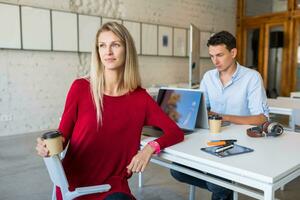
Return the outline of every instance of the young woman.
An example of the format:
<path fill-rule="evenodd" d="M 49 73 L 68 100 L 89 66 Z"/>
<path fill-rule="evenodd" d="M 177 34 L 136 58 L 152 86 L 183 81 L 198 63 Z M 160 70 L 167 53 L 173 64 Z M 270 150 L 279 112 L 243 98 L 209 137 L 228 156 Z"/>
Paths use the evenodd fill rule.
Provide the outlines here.
<path fill-rule="evenodd" d="M 143 172 L 153 153 L 159 153 L 160 150 L 183 140 L 183 133 L 179 128 L 159 107 L 141 86 L 141 82 L 138 67 L 137 55 L 133 40 L 128 31 L 123 25 L 114 22 L 110 22 L 103 25 L 96 34 L 96 41 L 92 57 L 90 73 L 89 77 L 75 80 L 72 85 L 68 94 L 59 129 L 65 140 L 64 145 L 70 143 L 64 160 L 63 165 L 71 188 L 103 184 L 110 184 L 112 188 L 108 192 L 84 196 L 77 199 L 104 199 L 108 200 L 117 199 L 135 199 L 130 191 L 127 180 L 134 172 Z M 147 144 L 143 149 L 139 151 L 142 127 L 146 125 L 151 125 L 161 128 L 164 132 L 163 136 Z M 37 150 L 39 156 L 48 156 L 49 152 L 41 138 L 37 138 Z M 57 198 L 61 200 L 61 195 L 58 187 L 57 192 Z"/>

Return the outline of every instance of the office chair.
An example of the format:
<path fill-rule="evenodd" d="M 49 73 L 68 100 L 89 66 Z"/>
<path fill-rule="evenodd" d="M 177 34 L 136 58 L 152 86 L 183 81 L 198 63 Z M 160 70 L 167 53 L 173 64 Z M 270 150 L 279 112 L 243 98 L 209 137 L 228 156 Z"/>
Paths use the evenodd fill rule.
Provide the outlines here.
<path fill-rule="evenodd" d="M 45 157 L 43 158 L 47 168 L 50 177 L 54 185 L 53 190 L 52 196 L 52 200 L 56 200 L 56 186 L 60 187 L 63 199 L 64 200 L 71 200 L 77 197 L 85 195 L 97 193 L 104 192 L 108 191 L 111 187 L 109 184 L 105 184 L 92 186 L 75 188 L 74 192 L 69 190 L 69 185 L 66 177 L 65 172 L 62 166 L 61 161 L 58 155 L 55 155 L 50 157 Z"/>

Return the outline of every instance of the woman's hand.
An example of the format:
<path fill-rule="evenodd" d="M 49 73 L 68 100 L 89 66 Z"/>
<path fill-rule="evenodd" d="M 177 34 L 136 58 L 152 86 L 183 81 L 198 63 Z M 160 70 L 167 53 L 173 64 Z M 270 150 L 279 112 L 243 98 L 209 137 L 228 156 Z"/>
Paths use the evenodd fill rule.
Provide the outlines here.
<path fill-rule="evenodd" d="M 150 159 L 155 150 L 150 146 L 147 144 L 146 146 L 133 157 L 129 165 L 127 166 L 127 170 L 128 174 L 134 173 L 134 172 L 138 173 L 139 172 L 143 172 L 149 162 Z"/>
<path fill-rule="evenodd" d="M 42 138 L 38 137 L 40 138 L 37 138 L 37 143 L 36 148 L 37 154 L 43 157 L 45 157 L 49 156 L 49 150 L 47 148 L 45 143 Z"/>

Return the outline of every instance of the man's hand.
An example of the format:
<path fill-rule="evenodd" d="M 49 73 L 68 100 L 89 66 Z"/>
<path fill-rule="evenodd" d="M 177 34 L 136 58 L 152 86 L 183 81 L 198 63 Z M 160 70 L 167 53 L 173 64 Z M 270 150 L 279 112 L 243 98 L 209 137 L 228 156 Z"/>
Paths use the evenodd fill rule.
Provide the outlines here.
<path fill-rule="evenodd" d="M 264 114 L 254 115 L 245 116 L 231 115 L 221 115 L 217 113 L 209 111 L 211 112 L 207 113 L 210 115 L 217 115 L 215 114 L 222 116 L 222 121 L 228 121 L 232 123 L 239 124 L 253 125 L 257 125 L 257 126 L 262 124 L 268 120 L 265 116 Z"/>

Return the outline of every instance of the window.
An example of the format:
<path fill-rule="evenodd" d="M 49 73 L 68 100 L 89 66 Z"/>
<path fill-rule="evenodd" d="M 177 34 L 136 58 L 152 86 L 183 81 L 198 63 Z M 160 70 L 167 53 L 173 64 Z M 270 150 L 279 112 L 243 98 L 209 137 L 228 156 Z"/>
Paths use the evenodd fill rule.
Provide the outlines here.
<path fill-rule="evenodd" d="M 253 16 L 272 13 L 278 12 L 287 11 L 288 0 L 245 0 L 245 15 L 248 16 Z M 299 2 L 298 4 L 299 6 L 300 0 L 297 1 Z"/>

